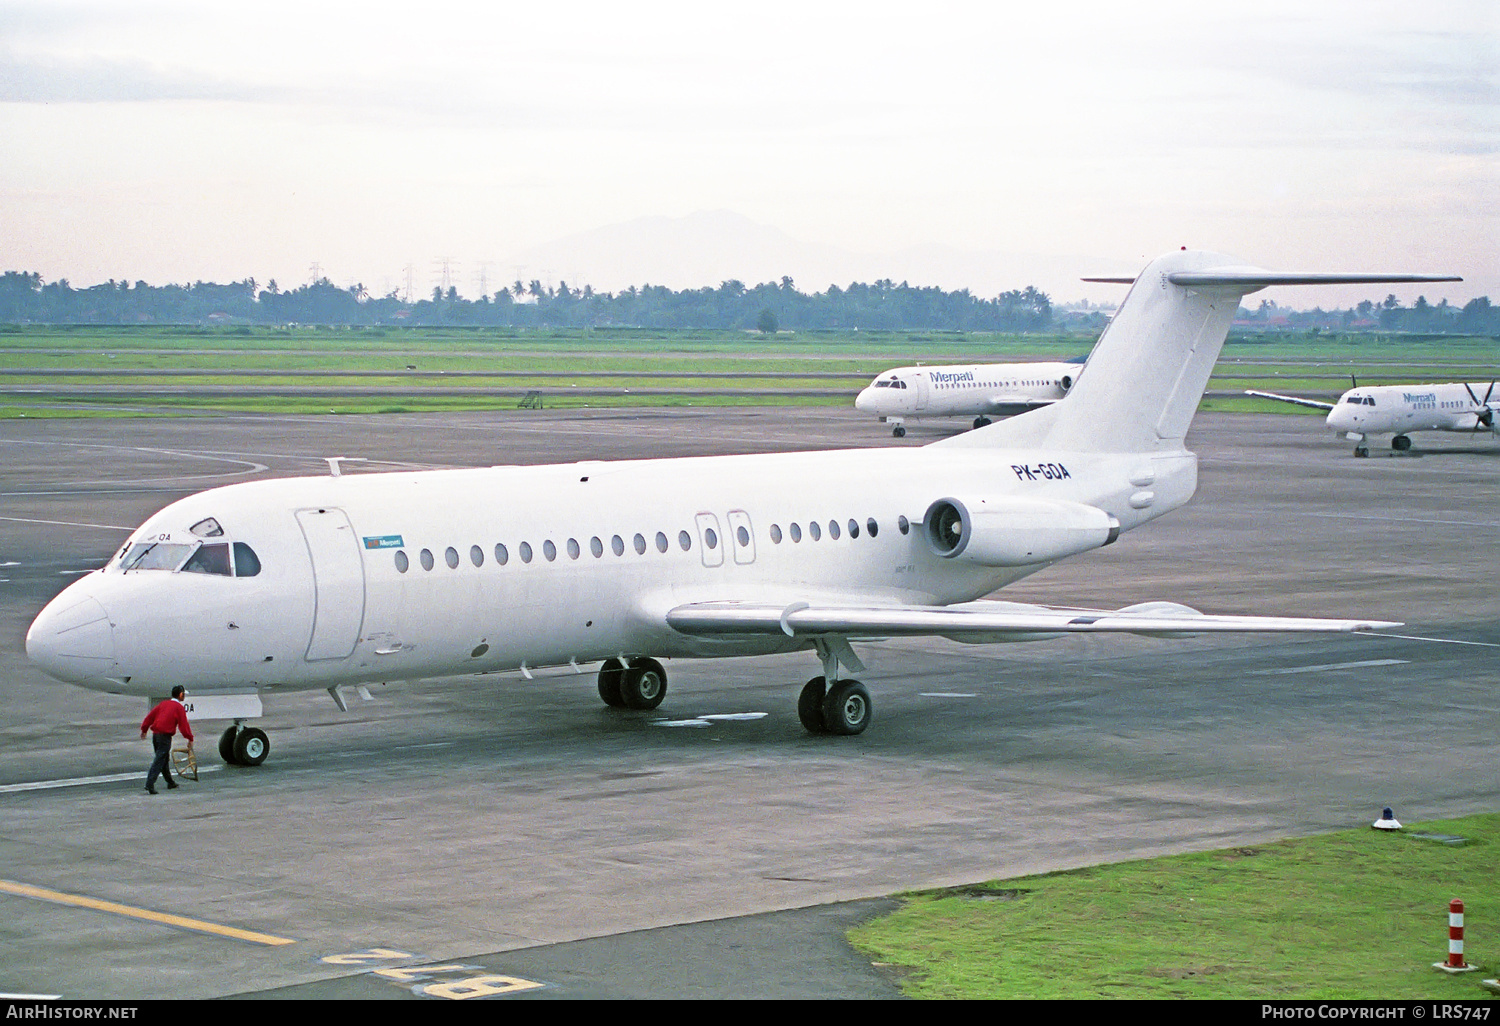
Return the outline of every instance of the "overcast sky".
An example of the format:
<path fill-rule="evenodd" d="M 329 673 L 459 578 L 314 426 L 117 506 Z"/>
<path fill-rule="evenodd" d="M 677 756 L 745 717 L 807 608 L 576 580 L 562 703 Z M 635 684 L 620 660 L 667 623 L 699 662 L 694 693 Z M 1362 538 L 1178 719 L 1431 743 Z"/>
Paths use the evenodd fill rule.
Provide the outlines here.
<path fill-rule="evenodd" d="M 0 2 L 0 269 L 32 270 L 82 286 L 107 279 L 305 281 L 314 262 L 335 282 L 385 291 L 412 269 L 420 292 L 430 288 L 438 258 L 453 258 L 466 296 L 483 265 L 492 282 L 543 275 L 525 256 L 555 240 L 638 219 L 730 210 L 820 251 L 859 254 L 846 278 L 884 276 L 989 293 L 1034 282 L 994 280 L 995 253 L 1112 274 L 1179 245 L 1220 250 L 1274 269 L 1459 273 L 1469 281 L 1397 294 L 1500 299 L 1500 3 L 1301 0 L 1001 4 L 760 2 L 406 3 Z M 558 272 L 610 290 L 646 279 L 614 251 Z M 681 287 L 772 276 L 750 266 L 735 273 L 715 263 L 700 278 L 656 282 Z M 1280 301 L 1341 301 L 1351 292 L 1286 291 Z M 1095 292 L 1041 280 L 1060 301 Z"/>

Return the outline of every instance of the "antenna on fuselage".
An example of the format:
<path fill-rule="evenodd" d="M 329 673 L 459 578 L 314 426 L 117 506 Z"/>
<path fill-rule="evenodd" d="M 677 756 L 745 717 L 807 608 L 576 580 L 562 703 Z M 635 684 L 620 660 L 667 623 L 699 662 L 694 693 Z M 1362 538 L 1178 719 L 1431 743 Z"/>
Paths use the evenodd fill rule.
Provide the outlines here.
<path fill-rule="evenodd" d="M 341 462 L 366 462 L 366 458 L 350 457 L 338 456 L 340 457 L 327 457 L 323 458 L 329 467 L 330 475 L 334 477 L 342 476 L 342 471 L 340 466 Z"/>

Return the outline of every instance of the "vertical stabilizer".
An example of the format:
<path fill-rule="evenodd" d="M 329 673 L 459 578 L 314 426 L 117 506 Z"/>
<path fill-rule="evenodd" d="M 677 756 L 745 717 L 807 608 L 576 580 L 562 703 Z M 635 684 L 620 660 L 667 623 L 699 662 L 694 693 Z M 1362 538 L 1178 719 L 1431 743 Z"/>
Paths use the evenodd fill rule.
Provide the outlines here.
<path fill-rule="evenodd" d="M 1406 275 L 1278 273 L 1247 266 L 1219 253 L 1186 250 L 1167 254 L 1150 263 L 1136 279 L 1067 396 L 1049 407 L 934 444 L 976 448 L 1041 446 L 1081 452 L 1163 452 L 1180 450 L 1242 297 L 1270 285 L 1453 281 L 1457 278 Z"/>

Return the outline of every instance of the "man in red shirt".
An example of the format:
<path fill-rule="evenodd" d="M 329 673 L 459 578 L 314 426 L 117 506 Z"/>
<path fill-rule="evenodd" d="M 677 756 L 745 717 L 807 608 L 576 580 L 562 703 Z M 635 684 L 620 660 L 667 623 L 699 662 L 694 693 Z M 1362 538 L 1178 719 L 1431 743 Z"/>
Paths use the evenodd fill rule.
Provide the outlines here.
<path fill-rule="evenodd" d="M 158 774 L 163 776 L 169 789 L 174 789 L 179 786 L 171 777 L 169 766 L 172 738 L 179 729 L 187 741 L 190 751 L 193 746 L 193 735 L 189 724 L 183 699 L 187 693 L 181 685 L 172 687 L 171 698 L 153 707 L 141 723 L 141 738 L 145 738 L 148 728 L 151 732 L 155 756 L 147 775 L 145 790 L 148 794 L 157 794 L 154 784 Z"/>

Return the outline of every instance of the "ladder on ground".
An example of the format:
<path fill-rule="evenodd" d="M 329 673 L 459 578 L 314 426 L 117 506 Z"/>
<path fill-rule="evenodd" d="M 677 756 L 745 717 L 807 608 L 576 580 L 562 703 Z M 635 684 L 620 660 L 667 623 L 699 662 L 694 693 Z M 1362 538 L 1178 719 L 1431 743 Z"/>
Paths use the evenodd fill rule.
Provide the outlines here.
<path fill-rule="evenodd" d="M 518 408 L 525 409 L 543 409 L 543 395 L 541 391 L 537 390 L 529 390 L 519 402 Z"/>

